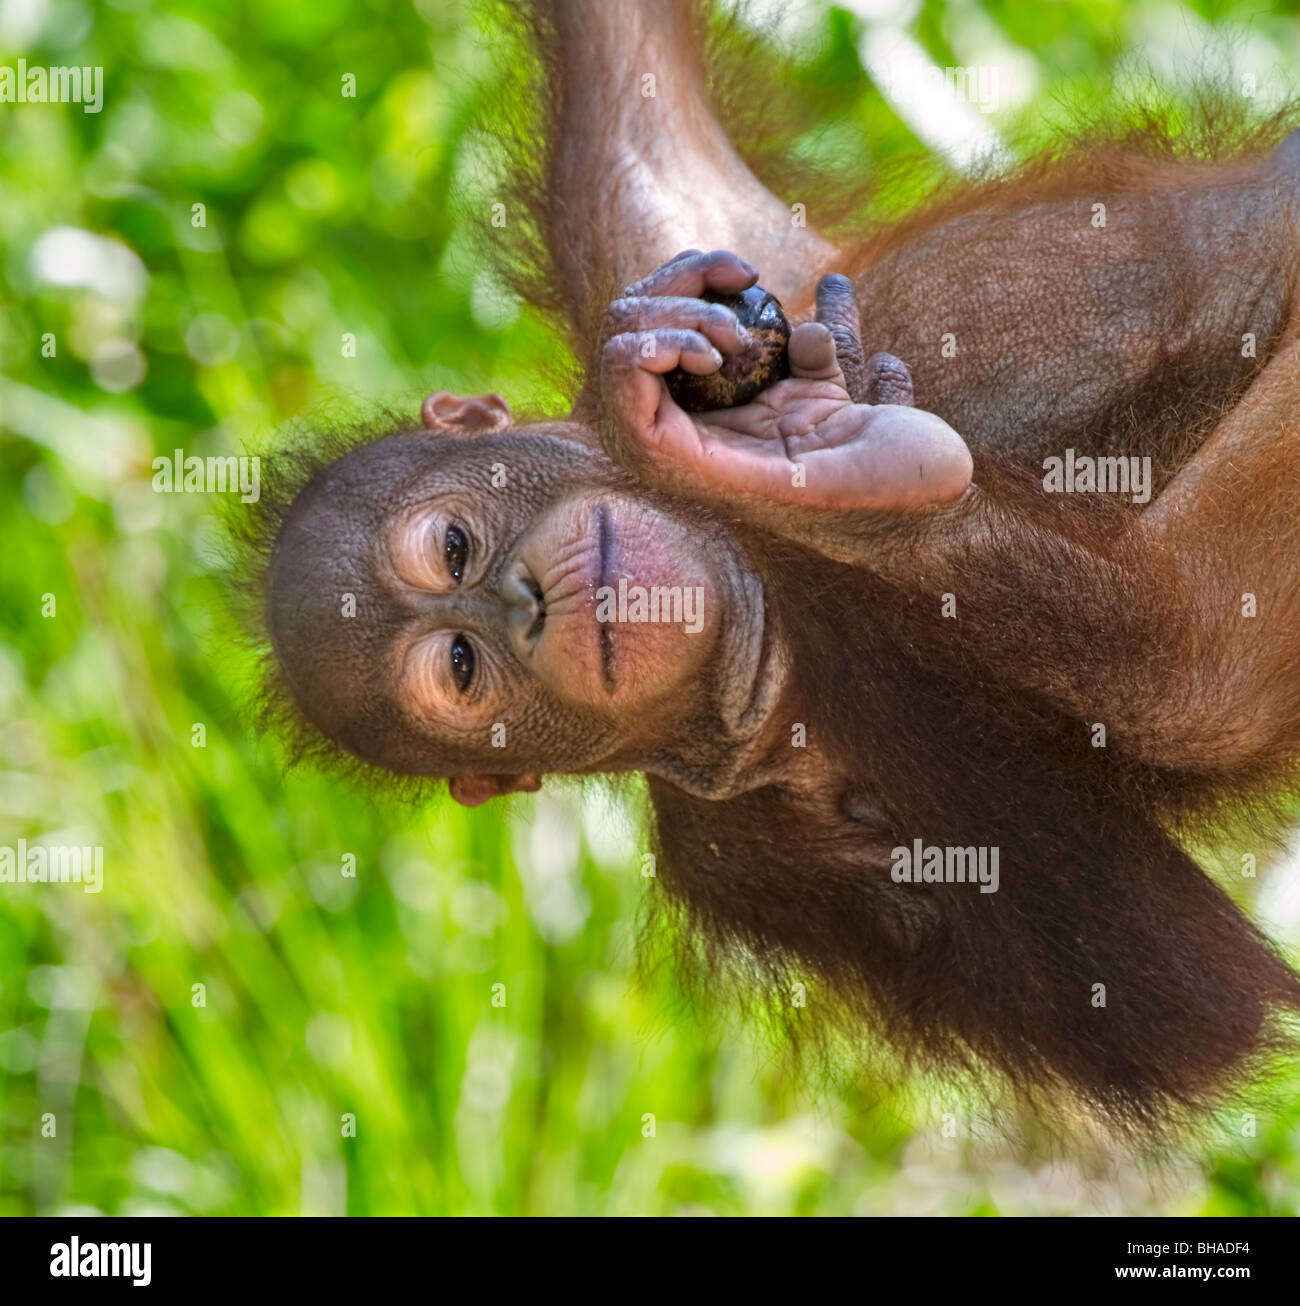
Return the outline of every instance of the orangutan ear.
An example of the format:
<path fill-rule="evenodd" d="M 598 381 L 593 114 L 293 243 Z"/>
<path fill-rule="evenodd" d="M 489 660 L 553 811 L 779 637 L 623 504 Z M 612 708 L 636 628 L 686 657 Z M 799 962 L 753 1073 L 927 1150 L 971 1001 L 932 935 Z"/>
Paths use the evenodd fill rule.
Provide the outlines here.
<path fill-rule="evenodd" d="M 508 776 L 480 775 L 457 776 L 450 780 L 449 790 L 454 800 L 467 807 L 477 807 L 493 798 L 516 792 L 536 792 L 541 786 L 541 776 L 535 773 L 528 773 Z"/>
<path fill-rule="evenodd" d="M 435 431 L 461 435 L 477 435 L 506 429 L 511 425 L 512 417 L 509 406 L 503 397 L 495 393 L 472 397 L 460 397 L 447 392 L 436 392 L 425 399 L 421 407 L 421 419 L 424 426 Z"/>

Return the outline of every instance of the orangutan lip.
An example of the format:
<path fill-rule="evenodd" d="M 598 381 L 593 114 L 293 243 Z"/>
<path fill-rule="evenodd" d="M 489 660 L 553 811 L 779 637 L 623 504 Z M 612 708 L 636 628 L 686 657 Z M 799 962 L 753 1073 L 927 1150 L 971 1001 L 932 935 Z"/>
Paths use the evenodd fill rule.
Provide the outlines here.
<path fill-rule="evenodd" d="M 598 567 L 598 592 L 608 586 L 608 579 L 612 542 L 607 508 L 602 503 L 597 509 L 598 541 L 599 562 Z M 611 633 L 607 623 L 598 619 L 597 623 L 600 637 L 602 673 L 606 692 L 613 690 L 613 650 Z"/>

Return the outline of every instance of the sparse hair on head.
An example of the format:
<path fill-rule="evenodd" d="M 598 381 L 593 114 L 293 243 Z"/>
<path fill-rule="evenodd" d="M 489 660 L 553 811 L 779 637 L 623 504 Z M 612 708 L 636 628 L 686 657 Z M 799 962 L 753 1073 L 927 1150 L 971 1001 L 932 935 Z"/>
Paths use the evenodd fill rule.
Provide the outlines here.
<path fill-rule="evenodd" d="M 429 777 L 398 775 L 375 766 L 343 750 L 308 718 L 296 701 L 271 644 L 266 621 L 267 580 L 276 545 L 293 505 L 338 459 L 381 438 L 416 428 L 418 421 L 385 406 L 372 405 L 362 412 L 324 407 L 280 430 L 248 451 L 261 459 L 262 476 L 260 500 L 246 504 L 233 495 L 221 501 L 221 583 L 238 641 L 250 657 L 251 675 L 244 687 L 248 713 L 259 731 L 278 740 L 288 768 L 304 764 L 335 774 L 372 792 L 381 791 L 415 803 L 445 792 L 445 780 Z"/>

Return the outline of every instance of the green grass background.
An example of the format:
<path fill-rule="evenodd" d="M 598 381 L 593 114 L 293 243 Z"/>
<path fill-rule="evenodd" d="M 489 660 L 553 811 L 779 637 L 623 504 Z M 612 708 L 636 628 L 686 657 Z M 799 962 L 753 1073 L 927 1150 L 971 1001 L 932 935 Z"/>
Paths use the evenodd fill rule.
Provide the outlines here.
<path fill-rule="evenodd" d="M 519 404 L 556 402 L 538 378 L 558 347 L 534 315 L 514 304 L 471 252 L 471 229 L 492 202 L 475 125 L 494 77 L 478 17 L 457 0 L 169 1 L 4 0 L 0 5 L 0 62 L 103 65 L 105 109 L 0 105 L 0 844 L 39 838 L 104 846 L 105 890 L 0 885 L 0 1214 L 68 1211 L 215 1213 L 760 1213 L 1126 1211 L 1294 1213 L 1300 1203 L 1300 1095 L 1285 1086 L 1248 1138 L 1231 1121 L 1198 1159 L 1092 1169 L 977 1136 L 971 1105 L 933 1089 L 898 1098 L 873 1086 L 815 1094 L 756 1031 L 693 1019 L 665 969 L 634 983 L 634 926 L 641 889 L 636 797 L 566 789 L 475 812 L 409 809 L 284 766 L 239 708 L 248 661 L 221 623 L 213 506 L 203 495 L 160 497 L 149 488 L 155 453 L 230 453 L 325 403 L 414 405 L 430 389 L 500 389 Z M 993 121 L 1035 132 L 1066 102 L 1089 104 L 1125 55 L 1139 53 L 1169 74 L 1208 38 L 1234 33 L 1234 58 L 1274 94 L 1295 90 L 1300 31 L 1293 9 L 1068 0 L 1048 5 L 925 2 L 907 23 L 940 65 L 971 64 L 987 49 L 1012 50 L 1033 91 Z M 862 74 L 855 50 L 863 19 L 814 4 L 808 22 L 821 50 L 800 76 L 838 92 L 847 112 L 834 131 L 869 160 L 916 148 L 907 129 Z M 94 288 L 37 242 L 65 226 L 116 242 Z M 341 74 L 356 74 L 357 98 L 340 95 Z M 356 334 L 357 357 L 342 357 L 342 333 Z"/>

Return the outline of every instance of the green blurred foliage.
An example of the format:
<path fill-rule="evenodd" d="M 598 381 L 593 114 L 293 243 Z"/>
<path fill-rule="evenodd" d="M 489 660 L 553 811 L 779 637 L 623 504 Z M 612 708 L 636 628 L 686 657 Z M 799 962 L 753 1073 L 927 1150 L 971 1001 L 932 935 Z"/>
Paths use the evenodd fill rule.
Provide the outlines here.
<path fill-rule="evenodd" d="M 1300 1117 L 1294 1092 L 1261 1109 L 1255 1138 L 1226 1122 L 1221 1153 L 1146 1173 L 1128 1165 L 1101 1176 L 976 1138 L 970 1105 L 935 1091 L 812 1094 L 753 1028 L 736 1034 L 686 1015 L 667 969 L 634 983 L 634 923 L 642 890 L 637 795 L 564 790 L 483 812 L 409 810 L 283 766 L 239 704 L 249 662 L 222 622 L 211 504 L 201 495 L 155 495 L 149 462 L 158 453 L 230 453 L 325 404 L 414 406 L 429 389 L 501 389 L 522 406 L 558 404 L 544 380 L 557 343 L 474 256 L 471 236 L 492 202 L 480 110 L 494 78 L 480 18 L 457 0 L 265 2 L 0 0 L 0 63 L 103 65 L 105 106 L 0 106 L 0 837 L 104 846 L 104 888 L 0 885 L 0 1212 L 361 1213 L 1292 1212 L 1300 1205 Z M 1243 29 L 1236 57 L 1294 84 L 1297 29 L 1292 13 L 1211 4 L 924 2 L 906 22 L 941 66 L 1010 50 L 1032 89 L 996 121 L 1030 131 L 1051 121 L 1058 96 L 1087 101 L 1135 46 L 1161 62 L 1213 32 Z M 907 126 L 861 72 L 862 17 L 813 6 L 808 24 L 820 44 L 798 76 L 842 102 L 830 143 L 881 159 L 916 148 Z"/>

